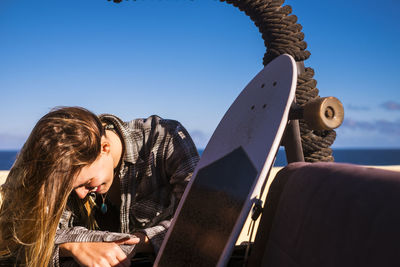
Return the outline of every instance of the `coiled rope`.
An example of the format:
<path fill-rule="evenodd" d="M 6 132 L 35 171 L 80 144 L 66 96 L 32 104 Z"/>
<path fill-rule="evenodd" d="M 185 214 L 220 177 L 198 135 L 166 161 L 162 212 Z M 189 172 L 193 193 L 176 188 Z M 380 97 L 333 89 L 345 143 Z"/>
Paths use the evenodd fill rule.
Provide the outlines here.
<path fill-rule="evenodd" d="M 306 50 L 307 46 L 302 32 L 302 26 L 297 23 L 297 16 L 291 15 L 292 9 L 289 5 L 283 6 L 285 0 L 219 0 L 222 2 L 226 2 L 238 8 L 248 16 L 255 24 L 258 28 L 261 34 L 267 49 L 263 59 L 264 66 L 278 56 L 285 53 L 290 55 L 298 62 L 308 59 L 311 54 Z M 311 162 L 324 161 L 333 161 L 332 151 L 330 147 L 333 143 L 336 137 L 336 133 L 334 130 L 324 131 L 319 131 L 311 130 L 304 121 L 300 120 L 300 130 L 302 145 L 305 161 Z M 302 106 L 309 101 L 319 98 L 319 91 L 316 87 L 317 83 L 314 78 L 314 69 L 305 67 L 305 71 L 298 76 L 296 95 L 297 103 Z"/>
<path fill-rule="evenodd" d="M 220 0 L 220 2 L 225 2 L 238 8 L 248 16 L 255 24 L 258 28 L 261 34 L 267 49 L 263 59 L 264 66 L 280 55 L 285 54 L 289 54 L 298 62 L 305 61 L 312 54 L 306 50 L 307 44 L 304 40 L 304 33 L 302 33 L 302 26 L 297 23 L 297 16 L 291 15 L 292 9 L 289 5 L 283 6 L 285 0 Z M 322 131 L 311 130 L 304 121 L 300 120 L 300 130 L 302 145 L 305 161 L 311 162 L 324 161 L 333 161 L 332 151 L 330 147 L 336 138 L 336 134 L 334 130 Z M 296 93 L 297 102 L 301 107 L 306 103 L 319 97 L 319 91 L 316 87 L 317 83 L 314 78 L 314 70 L 307 67 L 298 77 Z M 113 0 L 114 2 L 118 3 L 122 0 Z"/>

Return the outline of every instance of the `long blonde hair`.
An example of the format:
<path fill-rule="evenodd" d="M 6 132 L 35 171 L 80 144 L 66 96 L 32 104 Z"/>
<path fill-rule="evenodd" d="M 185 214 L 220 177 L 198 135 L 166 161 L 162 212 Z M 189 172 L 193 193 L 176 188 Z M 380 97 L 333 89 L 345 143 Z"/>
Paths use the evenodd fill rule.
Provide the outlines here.
<path fill-rule="evenodd" d="M 97 116 L 85 109 L 77 107 L 65 107 L 55 109 L 40 119 L 34 128 L 19 154 L 9 173 L 6 181 L 0 190 L 2 200 L 0 206 L 0 257 L 14 257 L 18 263 L 33 267 L 49 265 L 54 249 L 54 238 L 61 215 L 66 206 L 67 199 L 73 188 L 73 180 L 81 168 L 94 162 L 100 153 L 101 145 L 101 138 L 105 133 L 101 123 Z"/>

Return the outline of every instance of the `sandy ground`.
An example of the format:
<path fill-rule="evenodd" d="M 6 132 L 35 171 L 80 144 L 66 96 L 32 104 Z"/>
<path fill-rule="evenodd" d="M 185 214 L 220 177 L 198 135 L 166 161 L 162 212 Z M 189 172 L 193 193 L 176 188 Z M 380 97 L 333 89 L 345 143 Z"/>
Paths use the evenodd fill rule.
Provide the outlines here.
<path fill-rule="evenodd" d="M 8 174 L 8 171 L 0 171 L 0 185 L 4 183 L 6 178 Z"/>

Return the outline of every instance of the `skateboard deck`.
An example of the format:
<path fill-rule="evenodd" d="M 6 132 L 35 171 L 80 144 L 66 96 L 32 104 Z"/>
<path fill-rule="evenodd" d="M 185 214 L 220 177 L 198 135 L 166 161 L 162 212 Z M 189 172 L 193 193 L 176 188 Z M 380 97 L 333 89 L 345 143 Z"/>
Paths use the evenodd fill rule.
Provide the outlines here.
<path fill-rule="evenodd" d="M 272 165 L 288 120 L 289 109 L 294 99 L 297 80 L 297 72 L 295 60 L 290 55 L 281 55 L 260 71 L 238 96 L 226 113 L 217 127 L 205 149 L 181 200 L 156 260 L 154 266 L 160 267 L 169 266 L 226 266 L 233 248 L 253 203 L 257 197 Z"/>

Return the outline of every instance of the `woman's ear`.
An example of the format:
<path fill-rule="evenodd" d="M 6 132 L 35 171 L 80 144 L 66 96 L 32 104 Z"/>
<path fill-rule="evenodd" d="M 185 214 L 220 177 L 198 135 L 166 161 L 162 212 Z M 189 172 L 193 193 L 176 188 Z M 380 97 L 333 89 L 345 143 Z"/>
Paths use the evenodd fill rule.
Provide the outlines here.
<path fill-rule="evenodd" d="M 109 153 L 110 151 L 110 141 L 107 137 L 103 136 L 101 138 L 101 152 L 104 153 Z"/>

